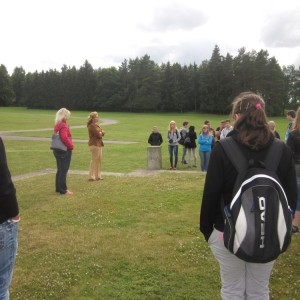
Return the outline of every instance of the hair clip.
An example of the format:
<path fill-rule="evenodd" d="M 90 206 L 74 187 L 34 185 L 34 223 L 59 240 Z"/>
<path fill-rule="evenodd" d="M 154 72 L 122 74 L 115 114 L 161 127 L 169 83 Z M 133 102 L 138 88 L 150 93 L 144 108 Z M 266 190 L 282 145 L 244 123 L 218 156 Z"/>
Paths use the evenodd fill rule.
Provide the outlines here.
<path fill-rule="evenodd" d="M 255 105 L 256 109 L 261 109 L 262 107 L 260 103 L 258 103 Z"/>

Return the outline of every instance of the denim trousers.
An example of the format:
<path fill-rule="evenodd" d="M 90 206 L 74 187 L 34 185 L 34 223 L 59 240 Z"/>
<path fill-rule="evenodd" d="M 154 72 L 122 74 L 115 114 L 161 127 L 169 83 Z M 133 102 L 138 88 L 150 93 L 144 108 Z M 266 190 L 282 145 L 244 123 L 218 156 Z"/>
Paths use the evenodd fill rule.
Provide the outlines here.
<path fill-rule="evenodd" d="M 18 235 L 18 223 L 15 223 L 10 220 L 8 220 L 0 224 L 0 300 L 9 300 L 9 288 L 12 278 L 13 270 L 17 251 L 18 245 L 17 237 Z"/>
<path fill-rule="evenodd" d="M 201 161 L 201 171 L 207 171 L 210 157 L 211 152 L 209 151 L 199 151 L 199 153 Z"/>
<path fill-rule="evenodd" d="M 187 148 L 188 160 L 188 166 L 191 167 L 192 165 L 192 157 L 193 155 L 194 162 L 194 166 L 198 165 L 197 164 L 197 159 L 196 154 L 195 152 L 196 148 Z"/>
<path fill-rule="evenodd" d="M 219 263 L 222 283 L 221 294 L 222 300 L 269 300 L 269 280 L 275 261 L 273 261 L 266 263 L 249 263 L 240 259 L 226 249 L 224 245 L 223 233 L 215 229 L 214 230 L 209 238 L 208 243 L 214 256 Z"/>
<path fill-rule="evenodd" d="M 177 167 L 178 159 L 178 145 L 168 145 L 169 155 L 170 159 L 170 163 L 171 167 Z M 174 153 L 175 162 L 173 165 L 173 154 Z"/>
<path fill-rule="evenodd" d="M 184 146 L 183 145 L 183 150 L 181 162 L 183 165 L 185 161 L 186 161 L 185 156 L 186 158 L 187 148 Z"/>
<path fill-rule="evenodd" d="M 54 155 L 56 159 L 57 164 L 56 183 L 56 192 L 63 194 L 64 194 L 68 191 L 67 187 L 66 180 L 67 175 L 70 165 L 72 153 L 72 151 L 68 150 L 67 152 L 63 152 L 58 150 L 53 150 Z"/>

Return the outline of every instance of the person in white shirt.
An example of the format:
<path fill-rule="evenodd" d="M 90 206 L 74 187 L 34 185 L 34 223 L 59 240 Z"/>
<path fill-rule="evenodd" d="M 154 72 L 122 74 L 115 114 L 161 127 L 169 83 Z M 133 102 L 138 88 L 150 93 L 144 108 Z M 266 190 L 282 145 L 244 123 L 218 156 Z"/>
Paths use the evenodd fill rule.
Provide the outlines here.
<path fill-rule="evenodd" d="M 224 127 L 222 131 L 221 130 L 220 139 L 226 138 L 225 137 L 227 136 L 229 132 L 233 130 L 233 126 L 231 126 L 231 124 L 230 120 L 225 120 L 224 123 Z"/>

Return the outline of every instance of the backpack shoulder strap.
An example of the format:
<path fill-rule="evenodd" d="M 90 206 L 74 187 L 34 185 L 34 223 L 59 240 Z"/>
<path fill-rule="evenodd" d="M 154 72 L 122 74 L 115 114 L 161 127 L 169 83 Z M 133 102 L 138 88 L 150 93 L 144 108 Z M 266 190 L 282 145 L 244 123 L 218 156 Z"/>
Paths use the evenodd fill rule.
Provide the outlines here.
<path fill-rule="evenodd" d="M 277 170 L 284 147 L 284 143 L 278 139 L 276 138 L 274 138 L 274 140 L 272 144 L 269 149 L 268 153 L 265 159 L 264 163 L 267 169 L 275 172 Z"/>
<path fill-rule="evenodd" d="M 239 148 L 236 142 L 231 137 L 227 137 L 219 141 L 221 144 L 226 154 L 238 172 L 240 173 L 248 168 L 248 163 L 242 152 Z M 284 143 L 280 140 L 275 138 L 271 146 L 270 147 L 264 162 L 266 169 L 270 170 L 275 172 L 277 170 L 284 147 Z"/>
<path fill-rule="evenodd" d="M 237 144 L 232 137 L 227 137 L 219 141 L 221 144 L 226 154 L 233 165 L 238 172 L 239 174 L 246 170 L 248 167 L 248 162 L 240 149 Z"/>

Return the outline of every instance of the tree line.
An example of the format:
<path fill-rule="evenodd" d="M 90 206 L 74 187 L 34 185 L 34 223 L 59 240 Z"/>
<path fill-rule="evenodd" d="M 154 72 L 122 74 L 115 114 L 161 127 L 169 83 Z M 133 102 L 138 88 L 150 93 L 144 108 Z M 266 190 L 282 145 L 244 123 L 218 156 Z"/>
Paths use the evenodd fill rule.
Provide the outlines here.
<path fill-rule="evenodd" d="M 169 62 L 158 65 L 147 55 L 133 59 L 125 60 L 119 68 L 114 67 L 94 69 L 91 64 L 87 61 L 78 69 L 74 67 L 63 66 L 60 71 L 53 69 L 47 71 L 28 73 L 21 67 L 16 67 L 10 76 L 4 65 L 0 65 L 0 106 L 24 106 L 29 108 L 56 109 L 63 107 L 73 110 L 85 110 L 139 112 L 200 112 L 226 114 L 230 111 L 230 105 L 234 97 L 242 91 L 252 91 L 261 94 L 267 103 L 267 113 L 274 116 L 283 114 L 285 108 L 295 108 L 299 105 L 300 95 L 300 70 L 293 65 L 281 68 L 274 56 L 270 58 L 267 50 L 247 52 L 245 48 L 240 48 L 236 57 L 229 54 L 223 57 L 217 44 L 213 49 L 211 59 L 203 61 L 201 65 L 193 64 L 183 66 L 178 63 L 173 64 Z"/>

